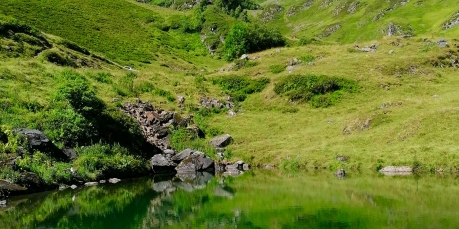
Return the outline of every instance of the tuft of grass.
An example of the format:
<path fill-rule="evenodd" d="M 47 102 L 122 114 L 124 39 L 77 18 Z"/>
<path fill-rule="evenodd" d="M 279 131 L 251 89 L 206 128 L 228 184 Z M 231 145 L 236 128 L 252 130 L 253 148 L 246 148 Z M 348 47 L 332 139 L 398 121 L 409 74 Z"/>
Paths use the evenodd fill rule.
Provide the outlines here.
<path fill-rule="evenodd" d="M 258 92 L 260 92 L 269 84 L 270 80 L 267 78 L 251 79 L 247 77 L 240 76 L 234 75 L 227 75 L 229 76 L 224 76 L 212 79 L 212 83 L 219 85 L 222 89 L 236 100 L 241 102 L 245 100 L 248 95 Z"/>

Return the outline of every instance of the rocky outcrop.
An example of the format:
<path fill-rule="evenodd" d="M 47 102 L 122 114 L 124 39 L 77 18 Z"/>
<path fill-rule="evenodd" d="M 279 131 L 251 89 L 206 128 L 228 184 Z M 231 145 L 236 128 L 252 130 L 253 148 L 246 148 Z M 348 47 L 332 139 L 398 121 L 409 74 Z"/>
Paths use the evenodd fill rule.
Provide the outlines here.
<path fill-rule="evenodd" d="M 456 12 L 451 18 L 442 25 L 442 28 L 445 30 L 447 30 L 457 26 L 459 26 L 459 12 Z"/>
<path fill-rule="evenodd" d="M 232 101 L 232 98 L 227 96 L 226 101 L 220 101 L 219 99 L 215 98 L 201 97 L 199 100 L 201 107 L 208 109 L 216 108 L 219 109 L 224 109 L 224 108 L 232 110 L 230 109 L 232 109 L 236 106 L 235 105 Z"/>
<path fill-rule="evenodd" d="M 232 137 L 228 134 L 223 134 L 225 135 L 218 136 L 214 138 L 209 142 L 212 146 L 216 148 L 220 148 L 228 146 L 233 140 Z"/>
<path fill-rule="evenodd" d="M 39 151 L 57 159 L 63 160 L 67 160 L 70 158 L 56 147 L 46 135 L 40 131 L 35 129 L 19 128 L 13 130 L 13 133 L 21 138 L 21 140 L 27 142 L 28 150 L 33 151 Z"/>
<path fill-rule="evenodd" d="M 130 102 L 124 104 L 121 108 L 122 111 L 138 121 L 144 135 L 149 143 L 153 144 L 163 151 L 171 148 L 169 145 L 170 126 L 176 127 L 180 126 L 185 128 L 191 121 L 191 116 L 183 118 L 176 113 L 162 110 L 156 108 L 148 102 L 142 102 L 141 100 L 137 100 L 135 104 Z"/>
<path fill-rule="evenodd" d="M 262 13 L 260 14 L 260 18 L 263 22 L 267 22 L 275 19 L 277 15 L 278 15 L 283 11 L 283 7 L 279 5 L 273 4 L 271 5 L 266 6 Z"/>

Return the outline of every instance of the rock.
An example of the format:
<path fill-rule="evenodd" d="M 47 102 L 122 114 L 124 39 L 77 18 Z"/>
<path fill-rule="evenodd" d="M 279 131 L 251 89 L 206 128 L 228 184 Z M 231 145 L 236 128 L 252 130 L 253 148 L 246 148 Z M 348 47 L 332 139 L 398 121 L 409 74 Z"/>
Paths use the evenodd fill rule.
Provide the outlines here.
<path fill-rule="evenodd" d="M 74 160 L 78 158 L 78 155 L 76 151 L 72 148 L 65 148 L 61 151 L 71 160 Z"/>
<path fill-rule="evenodd" d="M 243 172 L 239 170 L 235 169 L 237 170 L 228 170 L 223 173 L 224 176 L 238 176 L 242 174 L 243 174 Z"/>
<path fill-rule="evenodd" d="M 294 66 L 287 66 L 286 69 L 289 73 L 292 73 L 294 69 Z"/>
<path fill-rule="evenodd" d="M 177 164 L 170 160 L 169 160 L 162 155 L 160 154 L 156 154 L 158 155 L 155 155 L 151 158 L 150 163 L 152 169 L 154 173 L 162 173 L 173 172 L 175 167 Z"/>
<path fill-rule="evenodd" d="M 194 153 L 194 150 L 188 149 L 186 149 L 184 150 L 178 154 L 172 157 L 171 160 L 175 162 L 179 162 L 190 156 L 190 155 Z"/>
<path fill-rule="evenodd" d="M 394 52 L 394 50 L 390 50 L 389 53 L 389 54 L 393 54 Z"/>
<path fill-rule="evenodd" d="M 107 181 L 110 183 L 115 184 L 121 181 L 120 179 L 116 178 L 111 178 Z"/>
<path fill-rule="evenodd" d="M 224 134 L 224 135 L 213 138 L 209 143 L 214 147 L 219 148 L 228 146 L 233 140 L 231 136 L 228 134 Z"/>
<path fill-rule="evenodd" d="M 106 182 L 106 180 L 100 180 L 99 183 L 101 184 L 105 184 Z"/>
<path fill-rule="evenodd" d="M 247 163 L 243 164 L 243 170 L 245 171 L 250 170 L 250 166 L 251 168 L 250 164 L 245 164 Z"/>
<path fill-rule="evenodd" d="M 83 185 L 88 186 L 96 186 L 100 183 L 96 182 L 87 182 Z"/>
<path fill-rule="evenodd" d="M 451 18 L 442 25 L 442 28 L 445 30 L 450 29 L 454 27 L 459 25 L 459 12 L 456 12 Z"/>
<path fill-rule="evenodd" d="M 198 171 L 214 170 L 214 164 L 213 160 L 206 156 L 201 152 L 195 152 L 180 162 L 180 164 L 175 168 L 178 173 L 186 173 Z"/>
<path fill-rule="evenodd" d="M 347 162 L 348 158 L 349 157 L 345 156 L 337 155 L 336 158 L 336 160 L 343 162 Z"/>
<path fill-rule="evenodd" d="M 449 46 L 445 39 L 441 38 L 443 39 L 439 39 L 437 42 L 438 46 L 441 47 L 448 47 Z"/>
<path fill-rule="evenodd" d="M 71 185 L 70 188 L 72 189 L 76 189 L 78 187 L 75 185 Z"/>
<path fill-rule="evenodd" d="M 249 60 L 249 56 L 247 54 L 243 54 L 240 58 L 242 60 Z"/>
<path fill-rule="evenodd" d="M 386 35 L 391 36 L 395 36 L 396 34 L 396 29 L 397 29 L 395 25 L 393 24 L 395 23 L 390 22 L 388 26 L 388 34 Z"/>
<path fill-rule="evenodd" d="M 379 170 L 379 172 L 384 174 L 387 175 L 403 175 L 410 174 L 414 171 L 413 170 L 411 167 L 407 166 L 388 166 Z"/>
<path fill-rule="evenodd" d="M 183 104 L 185 101 L 185 97 L 183 96 L 177 96 L 177 100 L 179 104 Z"/>
<path fill-rule="evenodd" d="M 22 172 L 20 175 L 18 184 L 19 184 L 25 187 L 30 191 L 41 191 L 47 188 L 42 180 L 36 173 L 28 172 Z"/>
<path fill-rule="evenodd" d="M 10 182 L 9 181 L 0 179 L 0 190 L 18 191 L 23 191 L 28 189 L 26 188 L 21 186 Z"/>
<path fill-rule="evenodd" d="M 66 155 L 55 146 L 45 134 L 40 131 L 35 129 L 20 128 L 12 130 L 14 131 L 12 132 L 17 135 L 21 138 L 27 142 L 29 149 L 33 150 L 34 151 L 39 151 L 53 157 L 60 159 L 68 159 L 67 155 Z"/>
<path fill-rule="evenodd" d="M 346 175 L 346 173 L 344 169 L 339 169 L 335 174 L 336 176 L 340 178 L 344 178 Z"/>
<path fill-rule="evenodd" d="M 8 143 L 8 138 L 6 134 L 1 131 L 0 132 L 0 143 L 4 143 L 4 144 Z"/>

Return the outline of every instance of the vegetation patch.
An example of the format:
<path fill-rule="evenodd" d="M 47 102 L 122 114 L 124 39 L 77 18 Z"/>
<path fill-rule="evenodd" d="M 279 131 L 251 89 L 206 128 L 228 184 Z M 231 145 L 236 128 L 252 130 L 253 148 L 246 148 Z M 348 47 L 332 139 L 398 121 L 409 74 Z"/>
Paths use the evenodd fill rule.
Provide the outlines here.
<path fill-rule="evenodd" d="M 269 66 L 269 70 L 271 73 L 276 74 L 283 72 L 285 69 L 286 68 L 285 65 L 275 64 L 277 65 L 273 65 Z"/>
<path fill-rule="evenodd" d="M 274 91 L 279 95 L 287 95 L 290 101 L 305 102 L 310 102 L 311 106 L 316 108 L 321 107 L 327 107 L 333 104 L 341 98 L 344 92 L 354 92 L 358 91 L 358 85 L 353 81 L 345 79 L 325 76 L 307 75 L 305 76 L 299 75 L 285 77 L 275 84 Z"/>
<path fill-rule="evenodd" d="M 231 96 L 237 101 L 241 102 L 245 100 L 249 94 L 254 94 L 252 93 L 260 92 L 269 84 L 270 80 L 267 78 L 251 79 L 248 77 L 233 75 L 227 75 L 229 76 L 224 76 L 212 79 L 212 83 L 220 86 L 225 92 Z"/>

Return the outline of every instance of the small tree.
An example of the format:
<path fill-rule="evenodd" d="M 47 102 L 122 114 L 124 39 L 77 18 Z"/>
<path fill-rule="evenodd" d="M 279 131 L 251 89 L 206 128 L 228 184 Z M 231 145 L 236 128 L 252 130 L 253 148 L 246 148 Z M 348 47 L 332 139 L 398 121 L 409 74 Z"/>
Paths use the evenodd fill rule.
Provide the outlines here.
<path fill-rule="evenodd" d="M 225 39 L 225 43 L 223 47 L 223 51 L 225 60 L 230 61 L 247 52 L 247 43 L 246 39 L 247 35 L 247 27 L 243 24 L 236 24 L 231 30 L 230 32 Z"/>

